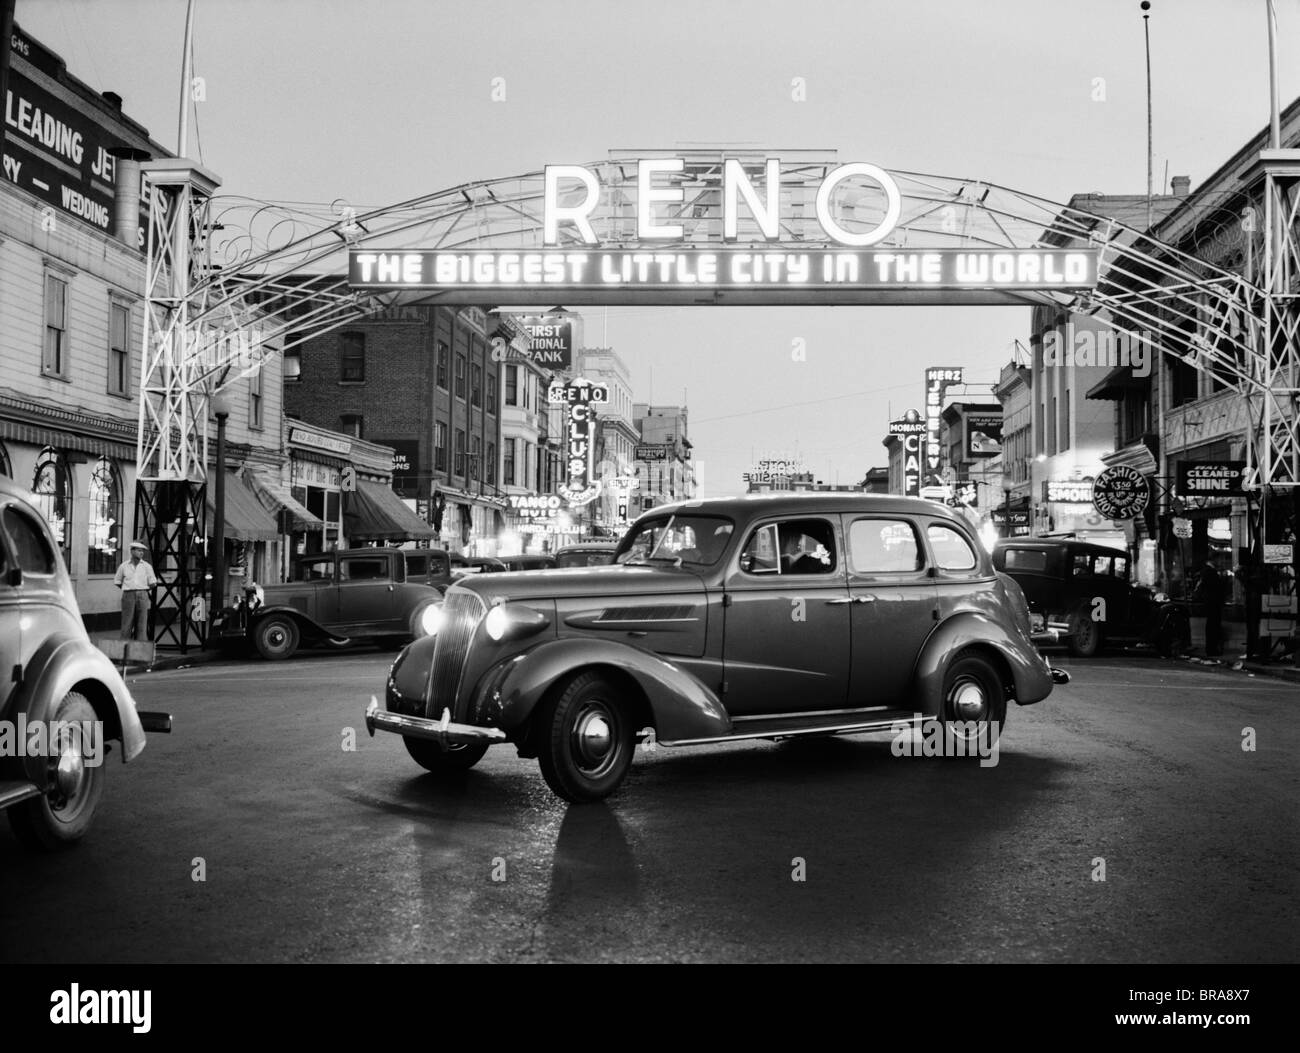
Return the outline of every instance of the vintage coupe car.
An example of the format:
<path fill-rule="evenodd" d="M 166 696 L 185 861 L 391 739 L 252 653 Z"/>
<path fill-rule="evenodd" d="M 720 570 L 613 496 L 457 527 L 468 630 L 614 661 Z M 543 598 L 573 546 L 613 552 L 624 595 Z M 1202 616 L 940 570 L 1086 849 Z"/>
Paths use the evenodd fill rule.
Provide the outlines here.
<path fill-rule="evenodd" d="M 1093 657 L 1106 643 L 1144 643 L 1167 657 L 1190 636 L 1185 606 L 1170 602 L 1152 589 L 1132 582 L 1130 560 L 1124 550 L 1067 538 L 1014 538 L 997 541 L 993 552 L 994 567 L 1016 580 L 1027 598 L 1035 627 L 1054 633 L 1075 656 Z"/>
<path fill-rule="evenodd" d="M 549 787 L 569 801 L 598 800 L 623 781 L 639 735 L 668 746 L 895 730 L 897 722 L 939 721 L 946 737 L 998 734 L 1010 699 L 1022 705 L 1039 701 L 1068 676 L 1050 669 L 1031 642 L 1029 613 L 1019 586 L 995 569 L 964 521 L 941 506 L 914 499 L 868 495 L 784 494 L 692 501 L 658 507 L 640 517 L 618 547 L 615 565 L 465 578 L 448 590 L 435 633 L 404 648 L 389 672 L 384 708 L 373 698 L 366 712 L 367 727 L 400 734 L 412 758 L 432 772 L 470 768 L 495 743 L 512 742 L 522 757 L 537 758 Z"/>
<path fill-rule="evenodd" d="M 123 762 L 134 760 L 145 747 L 145 731 L 170 731 L 172 718 L 168 714 L 140 712 L 119 672 L 87 635 L 64 564 L 46 521 L 20 488 L 0 475 L 0 668 L 6 669 L 0 687 L 0 802 L 17 837 L 29 846 L 50 850 L 72 845 L 88 833 L 104 793 L 106 772 L 99 747 L 111 740 L 119 743 Z"/>
<path fill-rule="evenodd" d="M 360 639 L 402 645 L 430 630 L 443 594 L 435 585 L 407 579 L 407 552 L 392 548 L 362 548 L 330 551 L 302 557 L 294 561 L 291 582 L 254 587 L 239 606 L 225 610 L 214 620 L 214 630 L 224 642 L 248 641 L 269 661 L 291 656 L 303 642 L 322 642 L 338 646 Z"/>
<path fill-rule="evenodd" d="M 610 541 L 587 541 L 561 547 L 555 554 L 556 566 L 560 568 L 582 567 L 608 564 L 612 562 L 618 549 L 618 543 Z"/>

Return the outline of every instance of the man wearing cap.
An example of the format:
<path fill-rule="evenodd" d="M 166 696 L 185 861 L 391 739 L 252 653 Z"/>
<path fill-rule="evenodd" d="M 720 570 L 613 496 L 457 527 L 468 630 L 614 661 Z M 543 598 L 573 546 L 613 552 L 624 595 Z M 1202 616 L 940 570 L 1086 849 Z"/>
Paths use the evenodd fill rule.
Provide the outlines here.
<path fill-rule="evenodd" d="M 158 583 L 152 566 L 143 558 L 148 548 L 138 539 L 130 544 L 130 559 L 119 566 L 115 576 L 115 583 L 122 591 L 122 612 L 121 637 L 125 640 L 147 640 L 147 622 L 150 603 L 151 591 Z"/>

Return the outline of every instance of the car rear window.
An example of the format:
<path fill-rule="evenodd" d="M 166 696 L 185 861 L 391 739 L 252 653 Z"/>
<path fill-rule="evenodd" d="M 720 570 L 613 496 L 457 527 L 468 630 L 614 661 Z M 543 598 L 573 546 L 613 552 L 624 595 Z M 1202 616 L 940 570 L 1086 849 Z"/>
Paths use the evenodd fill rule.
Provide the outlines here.
<path fill-rule="evenodd" d="M 912 572 L 922 569 L 923 561 L 919 541 L 911 524 L 905 521 L 881 519 L 858 519 L 851 523 L 848 541 L 850 569 L 857 574 Z"/>
<path fill-rule="evenodd" d="M 1007 548 L 1005 552 L 1005 568 L 1007 572 L 1016 571 L 1031 573 L 1045 573 L 1047 565 L 1047 551 L 1040 549 L 1027 549 Z"/>
<path fill-rule="evenodd" d="M 406 570 L 409 578 L 422 577 L 427 575 L 429 563 L 428 556 L 406 556 Z"/>
<path fill-rule="evenodd" d="M 931 524 L 927 529 L 927 537 L 938 567 L 943 570 L 957 571 L 972 570 L 977 567 L 978 562 L 975 552 L 963 536 L 951 527 L 941 524 Z"/>

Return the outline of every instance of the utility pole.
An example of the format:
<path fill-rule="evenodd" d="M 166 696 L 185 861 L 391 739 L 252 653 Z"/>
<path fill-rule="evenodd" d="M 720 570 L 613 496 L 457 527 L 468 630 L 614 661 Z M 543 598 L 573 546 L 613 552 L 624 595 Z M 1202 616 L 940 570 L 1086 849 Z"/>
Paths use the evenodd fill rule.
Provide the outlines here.
<path fill-rule="evenodd" d="M 1143 14 L 1146 62 L 1147 116 L 1147 191 L 1146 232 L 1150 232 L 1153 222 L 1152 198 L 1153 194 L 1153 149 L 1152 126 L 1151 72 L 1150 51 L 1149 20 L 1150 0 L 1142 0 L 1140 6 Z"/>

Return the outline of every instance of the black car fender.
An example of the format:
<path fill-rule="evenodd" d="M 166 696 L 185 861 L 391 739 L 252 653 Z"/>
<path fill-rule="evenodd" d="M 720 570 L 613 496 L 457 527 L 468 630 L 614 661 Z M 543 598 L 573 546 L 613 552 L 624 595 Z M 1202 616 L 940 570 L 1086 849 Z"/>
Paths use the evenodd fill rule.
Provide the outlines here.
<path fill-rule="evenodd" d="M 102 651 L 70 633 L 52 633 L 43 642 L 24 669 L 22 683 L 6 716 L 12 718 L 22 711 L 28 723 L 53 721 L 58 706 L 70 691 L 79 691 L 85 695 L 101 721 L 105 740 L 121 740 L 123 763 L 134 759 L 145 747 L 145 734 L 136 710 L 135 702 L 117 670 Z M 44 785 L 49 774 L 46 757 L 27 756 L 24 764 L 28 777 L 39 785 Z"/>
<path fill-rule="evenodd" d="M 1051 693 L 1053 684 L 1047 664 L 1030 641 L 1023 639 L 998 622 L 976 611 L 959 611 L 934 628 L 921 650 L 914 669 L 914 687 L 918 710 L 927 716 L 938 717 L 941 708 L 944 675 L 953 657 L 960 651 L 969 650 L 991 652 L 995 665 L 1000 658 L 1001 672 L 1010 674 L 1013 687 L 1012 694 L 1018 704 L 1024 705 L 1039 701 Z"/>
<path fill-rule="evenodd" d="M 289 617 L 297 623 L 303 637 L 318 637 L 338 643 L 347 643 L 349 638 L 332 632 L 299 610 L 289 606 L 282 605 L 270 607 L 261 607 L 249 614 L 246 633 L 251 637 L 261 622 L 273 615 L 281 615 Z"/>
<path fill-rule="evenodd" d="M 627 678 L 634 682 L 650 709 L 657 738 L 664 741 L 722 736 L 731 733 L 731 721 L 720 699 L 695 677 L 663 656 L 625 643 L 584 637 L 548 641 L 506 660 L 483 678 L 475 698 L 475 722 L 492 724 L 508 732 L 523 727 L 549 690 L 571 675 L 587 669 L 606 670 L 610 676 Z"/>

